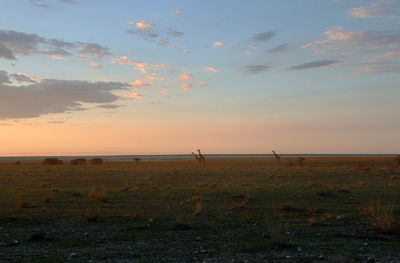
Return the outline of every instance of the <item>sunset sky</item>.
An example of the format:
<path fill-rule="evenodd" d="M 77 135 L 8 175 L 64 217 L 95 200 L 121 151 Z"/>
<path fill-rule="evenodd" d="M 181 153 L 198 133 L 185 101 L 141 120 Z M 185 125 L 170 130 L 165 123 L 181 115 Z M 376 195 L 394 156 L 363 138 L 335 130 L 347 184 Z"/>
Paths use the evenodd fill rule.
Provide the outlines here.
<path fill-rule="evenodd" d="M 400 1 L 336 0 L 295 0 L 203 1 L 74 0 L 0 0 L 0 156 L 31 155 L 172 154 L 189 153 L 199 148 L 205 153 L 270 153 L 273 148 L 279 153 L 399 153 L 400 146 Z"/>

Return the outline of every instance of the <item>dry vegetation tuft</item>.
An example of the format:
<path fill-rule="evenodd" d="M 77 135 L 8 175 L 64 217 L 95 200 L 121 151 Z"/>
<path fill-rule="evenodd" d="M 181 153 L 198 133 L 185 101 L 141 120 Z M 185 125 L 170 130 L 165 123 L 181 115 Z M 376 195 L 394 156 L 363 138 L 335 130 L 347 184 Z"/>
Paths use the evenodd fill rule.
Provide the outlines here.
<path fill-rule="evenodd" d="M 374 228 L 381 231 L 385 232 L 389 232 L 395 229 L 395 224 L 394 209 L 393 205 L 392 200 L 389 198 L 376 197 L 378 198 L 375 200 L 370 201 L 370 203 L 368 209 L 369 209 L 369 213 L 372 217 L 374 222 Z"/>
<path fill-rule="evenodd" d="M 108 196 L 106 190 L 102 187 L 100 187 L 94 186 L 88 194 L 88 200 L 94 200 L 99 202 L 103 202 L 103 203 L 108 201 Z"/>

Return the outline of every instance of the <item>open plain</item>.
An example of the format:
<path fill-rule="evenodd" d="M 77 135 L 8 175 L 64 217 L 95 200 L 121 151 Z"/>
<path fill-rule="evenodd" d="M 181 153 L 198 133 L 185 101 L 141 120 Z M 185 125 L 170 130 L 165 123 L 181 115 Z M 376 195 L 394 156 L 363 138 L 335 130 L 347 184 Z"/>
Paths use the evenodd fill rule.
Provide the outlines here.
<path fill-rule="evenodd" d="M 108 162 L 96 165 L 88 163 L 72 165 L 68 163 L 56 165 L 45 165 L 40 162 L 0 162 L 0 262 L 367 262 L 400 262 L 400 234 L 398 230 L 399 210 L 400 168 L 392 157 L 348 158 L 284 158 L 279 162 L 271 158 L 209 159 L 204 165 L 190 160 L 167 161 Z"/>

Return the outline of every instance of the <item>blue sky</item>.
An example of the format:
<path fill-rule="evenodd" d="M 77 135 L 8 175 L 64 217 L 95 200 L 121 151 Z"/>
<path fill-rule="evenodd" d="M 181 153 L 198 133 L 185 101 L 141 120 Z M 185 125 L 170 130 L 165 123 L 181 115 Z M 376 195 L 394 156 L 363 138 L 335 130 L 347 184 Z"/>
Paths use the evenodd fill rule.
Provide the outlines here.
<path fill-rule="evenodd" d="M 400 2 L 386 0 L 368 1 L 346 0 L 265 1 L 131 1 L 68 0 L 1 0 L 0 5 L 0 134 L 8 138 L 8 148 L 0 151 L 0 155 L 39 154 L 64 154 L 183 153 L 200 146 L 213 153 L 265 153 L 274 148 L 280 152 L 295 153 L 395 153 L 400 145 L 395 134 L 400 134 L 399 78 L 400 68 Z M 57 147 L 49 144 L 36 145 L 26 133 L 34 133 L 37 139 L 54 136 L 48 130 L 71 129 L 71 136 Z M 96 131 L 99 127 L 114 137 L 99 145 L 96 140 L 82 134 Z M 19 141 L 25 142 L 26 147 L 13 145 Z M 79 149 L 72 143 L 80 140 Z"/>

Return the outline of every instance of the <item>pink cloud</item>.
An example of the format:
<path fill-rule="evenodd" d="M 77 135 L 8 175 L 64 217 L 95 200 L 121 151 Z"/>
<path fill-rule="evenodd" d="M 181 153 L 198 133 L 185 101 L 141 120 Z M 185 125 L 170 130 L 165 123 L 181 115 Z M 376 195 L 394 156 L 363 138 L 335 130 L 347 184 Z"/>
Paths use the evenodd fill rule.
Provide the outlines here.
<path fill-rule="evenodd" d="M 185 73 L 183 75 L 182 73 L 179 77 L 179 78 L 184 80 L 188 80 L 192 78 L 192 75 Z"/>
<path fill-rule="evenodd" d="M 203 69 L 203 71 L 207 71 L 218 72 L 220 71 L 212 67 L 205 67 L 201 69 Z"/>
<path fill-rule="evenodd" d="M 192 86 L 192 85 L 188 83 L 186 83 L 179 86 L 179 88 L 183 90 L 187 90 L 193 87 Z"/>

